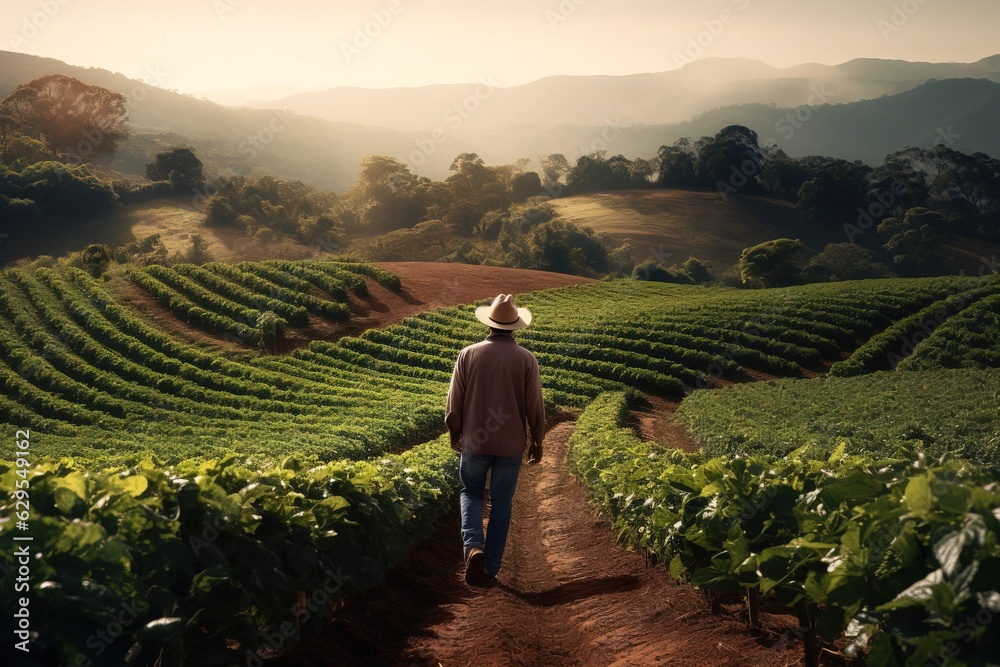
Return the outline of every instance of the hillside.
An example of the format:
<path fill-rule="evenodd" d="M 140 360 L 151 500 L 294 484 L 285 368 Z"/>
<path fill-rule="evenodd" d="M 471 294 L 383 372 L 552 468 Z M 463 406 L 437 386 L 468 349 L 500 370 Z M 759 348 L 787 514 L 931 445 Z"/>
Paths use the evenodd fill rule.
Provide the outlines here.
<path fill-rule="evenodd" d="M 964 292 L 979 284 L 973 278 L 879 281 L 807 286 L 788 291 L 802 297 L 783 301 L 776 292 L 695 288 L 627 281 L 584 283 L 578 279 L 481 267 L 434 267 L 389 265 L 404 272 L 396 301 L 374 285 L 345 287 L 361 273 L 390 286 L 393 275 L 362 264 L 269 262 L 209 267 L 215 278 L 180 267 L 124 267 L 101 281 L 72 268 L 7 269 L 0 276 L 0 349 L 4 362 L 0 421 L 31 423 L 46 433 L 46 455 L 71 454 L 103 463 L 132 462 L 150 452 L 176 460 L 202 446 L 199 455 L 218 455 L 237 446 L 244 456 L 276 457 L 296 451 L 331 456 L 368 456 L 436 436 L 442 426 L 437 411 L 457 349 L 484 335 L 469 306 L 425 310 L 471 297 L 482 300 L 506 288 L 513 291 L 558 285 L 578 286 L 521 295 L 519 302 L 533 310 L 535 323 L 518 338 L 542 363 L 543 384 L 550 406 L 581 407 L 600 392 L 632 386 L 654 394 L 681 397 L 688 387 L 710 386 L 716 377 L 745 378 L 743 368 L 793 376 L 856 347 L 856 340 L 957 290 Z M 303 323 L 343 321 L 348 310 L 355 329 L 332 333 L 286 355 L 262 354 L 247 347 L 220 346 L 190 332 L 247 334 L 267 339 L 267 330 L 254 322 L 262 309 L 287 313 L 290 335 Z M 153 292 L 172 313 L 161 316 L 137 301 L 134 286 Z M 370 392 L 378 387 L 398 395 L 398 402 L 372 410 Z M 295 436 L 279 445 L 268 439 L 290 429 Z M 825 313 L 802 331 L 803 313 Z M 865 293 L 864 303 L 850 304 L 850 294 Z M 748 319 L 758 321 L 757 332 L 745 330 Z M 650 329 L 648 314 L 663 320 Z M 361 328 L 398 323 L 360 333 Z"/>
<path fill-rule="evenodd" d="M 836 233 L 818 229 L 789 203 L 760 197 L 732 197 L 724 201 L 715 190 L 676 189 L 658 190 L 622 190 L 554 199 L 551 203 L 563 218 L 608 234 L 618 243 L 628 240 L 634 246 L 636 261 L 652 259 L 668 265 L 694 257 L 707 260 L 719 271 L 736 263 L 744 248 L 773 239 L 785 237 L 798 238 L 816 249 L 840 239 Z"/>
<path fill-rule="evenodd" d="M 760 144 L 775 143 L 791 156 L 820 155 L 863 161 L 875 166 L 889 154 L 908 146 L 931 147 L 942 142 L 964 152 L 984 152 L 991 155 L 1000 155 L 1000 129 L 992 119 L 1000 105 L 1000 84 L 980 79 L 952 79 L 928 83 L 900 94 L 844 104 L 837 95 L 831 95 L 827 104 L 816 102 L 787 108 L 761 103 L 744 103 L 713 109 L 687 121 L 672 124 L 630 125 L 612 126 L 607 147 L 609 155 L 619 153 L 629 157 L 652 157 L 659 146 L 672 144 L 680 138 L 696 139 L 716 134 L 720 128 L 735 124 L 746 126 L 758 133 Z M 564 124 L 546 128 L 523 127 L 507 136 L 508 153 L 538 156 L 561 151 L 568 145 L 576 147 L 575 157 L 596 138 L 601 137 L 604 128 Z"/>
<path fill-rule="evenodd" d="M 787 202 L 757 197 L 730 197 L 724 201 L 716 191 L 697 189 L 657 189 L 616 191 L 575 196 L 552 200 L 552 204 L 563 218 L 611 236 L 617 244 L 629 240 L 634 247 L 636 261 L 652 259 L 668 265 L 694 256 L 709 261 L 718 271 L 736 263 L 743 249 L 767 240 L 784 237 L 799 238 L 814 248 L 841 240 L 836 233 L 820 230 Z"/>
<path fill-rule="evenodd" d="M 737 262 L 743 249 L 776 238 L 797 238 L 819 252 L 826 244 L 846 242 L 846 238 L 839 226 L 821 225 L 803 215 L 788 202 L 761 197 L 731 196 L 724 201 L 715 190 L 691 189 L 653 189 L 613 191 L 554 199 L 550 202 L 564 219 L 607 234 L 618 244 L 627 240 L 633 245 L 635 260 L 640 261 L 652 259 L 668 265 L 694 257 L 710 261 L 718 273 Z M 975 274 L 983 264 L 983 260 L 1000 252 L 998 244 L 961 237 L 947 249 L 957 268 Z M 876 234 L 860 238 L 877 250 L 879 241 Z"/>

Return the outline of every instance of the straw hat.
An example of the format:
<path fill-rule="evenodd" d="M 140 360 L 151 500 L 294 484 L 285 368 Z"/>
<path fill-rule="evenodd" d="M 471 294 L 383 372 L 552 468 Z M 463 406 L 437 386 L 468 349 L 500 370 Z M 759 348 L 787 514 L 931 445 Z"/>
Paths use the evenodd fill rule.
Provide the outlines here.
<path fill-rule="evenodd" d="M 532 315 L 528 309 L 517 307 L 513 295 L 507 294 L 500 294 L 495 298 L 490 306 L 481 306 L 476 309 L 475 314 L 478 320 L 487 326 L 496 329 L 512 331 L 526 327 L 532 322 Z"/>

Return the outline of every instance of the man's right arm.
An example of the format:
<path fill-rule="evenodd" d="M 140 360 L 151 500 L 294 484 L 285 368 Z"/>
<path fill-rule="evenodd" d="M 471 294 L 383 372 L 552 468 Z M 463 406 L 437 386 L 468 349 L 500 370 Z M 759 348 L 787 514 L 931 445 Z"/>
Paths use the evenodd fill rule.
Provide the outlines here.
<path fill-rule="evenodd" d="M 463 355 L 460 353 L 456 362 L 448 392 L 446 403 L 446 411 L 445 422 L 449 431 L 452 449 L 461 453 L 462 448 L 461 439 L 465 394 L 465 380 L 463 368 Z"/>

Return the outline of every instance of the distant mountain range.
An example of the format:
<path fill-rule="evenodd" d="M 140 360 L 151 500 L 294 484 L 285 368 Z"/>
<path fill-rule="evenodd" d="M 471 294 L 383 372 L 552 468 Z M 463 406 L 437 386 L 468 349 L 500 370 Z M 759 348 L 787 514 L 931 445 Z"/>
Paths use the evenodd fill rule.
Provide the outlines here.
<path fill-rule="evenodd" d="M 386 89 L 341 87 L 248 104 L 256 108 L 282 108 L 334 121 L 374 125 L 404 130 L 428 131 L 444 122 L 443 116 L 457 104 L 461 105 L 470 97 L 482 96 L 477 107 L 456 134 L 471 129 L 562 124 L 601 126 L 615 117 L 625 124 L 664 124 L 684 121 L 709 110 L 734 104 L 755 103 L 795 108 L 809 101 L 819 89 L 825 90 L 828 103 L 839 104 L 897 94 L 915 88 L 930 79 L 961 78 L 984 78 L 1000 83 L 1000 54 L 971 64 L 947 63 L 920 63 L 859 58 L 840 65 L 805 64 L 787 68 L 776 68 L 754 59 L 704 58 L 675 71 L 621 76 L 556 76 L 513 87 L 489 90 L 482 84 L 493 85 L 487 76 L 477 83 Z"/>
<path fill-rule="evenodd" d="M 206 99 L 227 106 L 236 106 L 259 107 L 261 101 L 272 101 L 303 93 L 317 92 L 326 89 L 317 87 L 305 88 L 281 84 L 264 84 L 248 88 L 232 90 L 199 91 L 193 95 L 200 99 Z M 276 106 L 272 104 L 263 106 Z"/>
<path fill-rule="evenodd" d="M 702 59 L 673 72 L 624 76 L 551 77 L 521 86 L 499 88 L 487 78 L 482 83 L 389 89 L 332 88 L 234 108 L 157 87 L 106 70 L 77 67 L 52 59 L 0 51 L 0 97 L 19 84 L 49 73 L 61 73 L 123 93 L 131 98 L 130 117 L 135 137 L 124 150 L 118 168 L 140 173 L 143 162 L 164 145 L 188 144 L 196 148 L 211 175 L 236 170 L 298 179 L 341 192 L 352 184 L 363 156 L 382 153 L 410 162 L 415 173 L 443 179 L 455 154 L 476 151 L 490 164 L 560 152 L 572 158 L 598 147 L 630 157 L 652 157 L 659 146 L 679 139 L 713 134 L 726 125 L 743 124 L 758 132 L 762 141 L 772 138 L 791 155 L 820 154 L 879 163 L 885 155 L 905 147 L 946 143 L 957 149 L 1000 154 L 1000 54 L 974 63 L 923 63 L 862 59 L 835 66 L 808 64 L 781 69 L 748 59 Z M 257 93 L 280 96 L 281 87 L 263 86 Z M 242 99 L 255 90 L 233 92 L 231 99 Z"/>

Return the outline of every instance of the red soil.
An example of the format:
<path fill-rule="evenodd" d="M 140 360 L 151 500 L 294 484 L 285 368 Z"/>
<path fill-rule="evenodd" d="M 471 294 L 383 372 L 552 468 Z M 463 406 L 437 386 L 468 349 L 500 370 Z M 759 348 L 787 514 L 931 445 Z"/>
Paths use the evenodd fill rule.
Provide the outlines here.
<path fill-rule="evenodd" d="M 427 310 L 491 298 L 502 292 L 516 295 L 524 292 L 594 282 L 592 279 L 542 271 L 450 263 L 422 262 L 384 262 L 377 265 L 400 276 L 402 290 L 397 293 L 387 289 L 368 278 L 370 297 L 365 299 L 350 296 L 352 316 L 348 322 L 335 325 L 336 335 L 353 335 L 371 328 L 386 326 Z"/>

